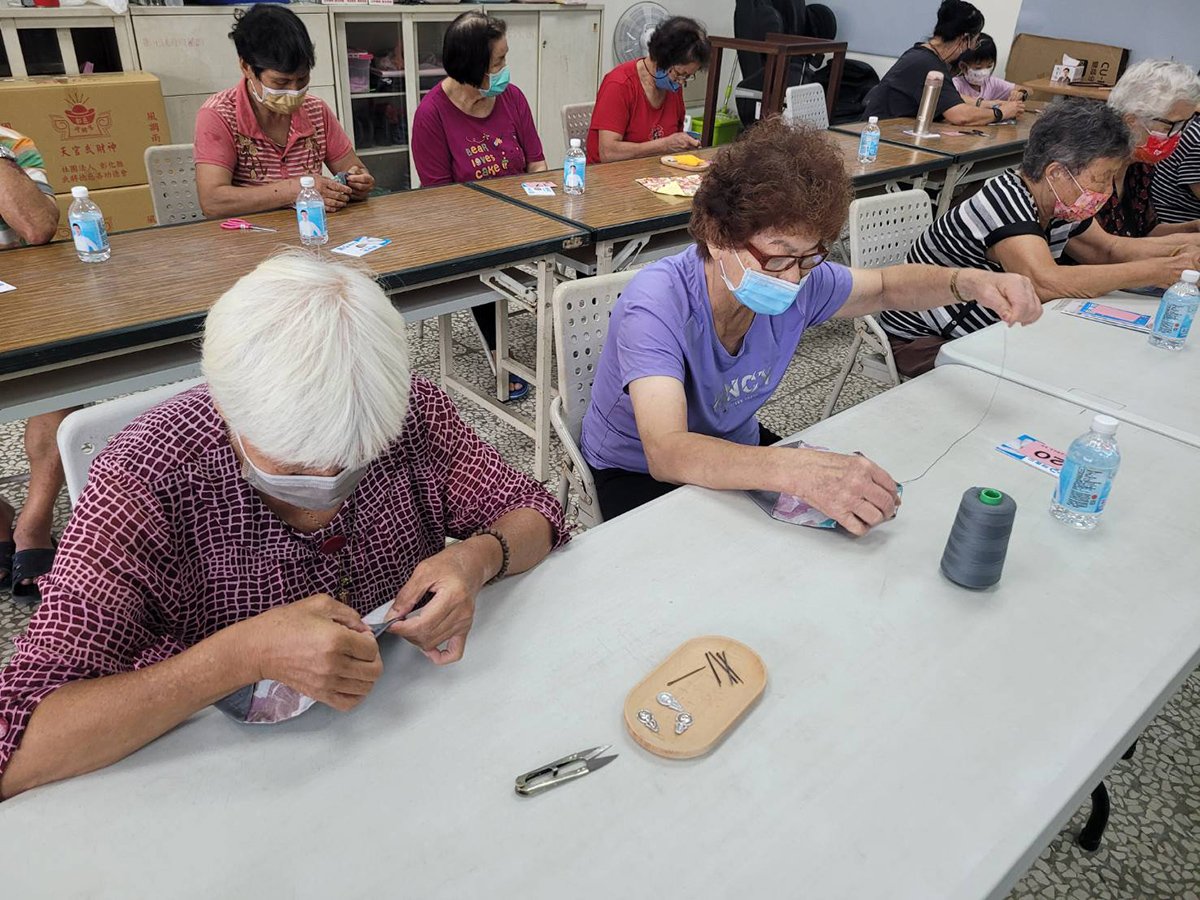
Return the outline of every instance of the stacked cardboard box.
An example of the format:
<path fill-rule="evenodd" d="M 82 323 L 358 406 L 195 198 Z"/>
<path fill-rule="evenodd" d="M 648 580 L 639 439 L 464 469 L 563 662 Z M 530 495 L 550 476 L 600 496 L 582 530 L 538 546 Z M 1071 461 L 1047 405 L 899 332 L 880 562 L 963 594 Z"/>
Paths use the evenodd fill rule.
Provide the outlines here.
<path fill-rule="evenodd" d="M 143 156 L 147 147 L 171 142 L 158 78 L 146 72 L 129 72 L 91 75 L 0 79 L 0 123 L 29 136 L 40 150 L 62 214 L 59 237 L 67 238 L 66 211 L 71 202 L 70 189 L 78 184 L 88 187 L 93 200 L 101 207 L 110 233 L 156 224 Z"/>

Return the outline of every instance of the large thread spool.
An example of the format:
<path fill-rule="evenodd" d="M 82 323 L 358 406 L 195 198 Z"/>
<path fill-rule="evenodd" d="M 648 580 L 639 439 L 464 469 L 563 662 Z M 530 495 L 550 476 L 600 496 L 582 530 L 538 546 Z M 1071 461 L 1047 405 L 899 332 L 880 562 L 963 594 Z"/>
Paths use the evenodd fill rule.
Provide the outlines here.
<path fill-rule="evenodd" d="M 974 589 L 986 588 L 998 582 L 1001 576 L 1017 508 L 1013 497 L 993 488 L 972 487 L 964 492 L 940 563 L 941 572 L 952 581 L 962 586 Z"/>

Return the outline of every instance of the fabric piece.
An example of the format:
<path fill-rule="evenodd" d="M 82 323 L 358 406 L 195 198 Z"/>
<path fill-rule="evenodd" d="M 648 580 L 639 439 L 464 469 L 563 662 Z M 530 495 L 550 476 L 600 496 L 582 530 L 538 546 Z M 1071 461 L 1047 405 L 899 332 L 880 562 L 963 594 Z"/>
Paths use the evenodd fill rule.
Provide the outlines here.
<path fill-rule="evenodd" d="M 560 505 L 536 481 L 510 467 L 462 421 L 448 396 L 428 380 L 415 376 L 403 433 L 368 470 L 354 494 L 352 538 L 340 552 L 321 552 L 328 538 L 348 535 L 348 503 L 324 529 L 308 534 L 292 530 L 273 514 L 243 478 L 225 426 L 203 384 L 140 416 L 113 439 L 93 463 L 86 488 L 63 535 L 52 571 L 40 581 L 43 600 L 0 680 L 0 770 L 6 766 L 37 704 L 64 683 L 142 668 L 176 654 L 236 622 L 318 593 L 336 595 L 343 561 L 351 579 L 349 604 L 363 615 L 392 600 L 419 562 L 443 550 L 447 536 L 464 539 L 515 509 L 533 508 L 551 522 L 556 546 L 568 539 Z"/>
<path fill-rule="evenodd" d="M 1183 130 L 1179 144 L 1173 153 L 1154 167 L 1151 197 L 1160 221 L 1168 223 L 1180 223 L 1200 219 L 1200 199 L 1191 188 L 1200 184 L 1200 119 L 1194 119 Z"/>
<path fill-rule="evenodd" d="M 907 255 L 907 261 L 956 268 L 973 268 L 1001 272 L 1004 267 L 988 257 L 989 249 L 1005 239 L 1019 235 L 1034 235 L 1046 240 L 1052 257 L 1058 260 L 1070 239 L 1091 227 L 1092 218 L 1076 223 L 1053 218 L 1046 229 L 1042 228 L 1033 196 L 1015 169 L 988 180 L 980 190 L 931 224 L 914 243 Z M 929 336 L 956 338 L 1000 321 L 996 313 L 972 303 L 954 304 L 923 311 L 886 310 L 876 318 L 889 334 L 905 340 Z"/>
<path fill-rule="evenodd" d="M 527 172 L 528 164 L 544 160 L 545 156 L 528 101 L 514 84 L 496 98 L 491 114 L 481 118 L 469 115 L 455 106 L 439 84 L 424 96 L 413 118 L 412 156 L 423 187 L 456 183 L 465 183 Z"/>
<path fill-rule="evenodd" d="M 15 154 L 18 163 L 24 172 L 38 187 L 43 194 L 53 197 L 54 193 L 45 171 L 43 157 L 32 140 L 26 136 L 12 129 L 0 125 L 0 144 Z M 25 246 L 25 241 L 15 230 L 10 227 L 0 214 L 0 250 Z M 4 165 L 10 165 L 9 161 L 0 163 Z"/>
<path fill-rule="evenodd" d="M 260 185 L 307 175 L 321 175 L 323 164 L 335 175 L 333 163 L 344 158 L 352 149 L 351 143 L 333 111 L 325 102 L 310 93 L 305 98 L 302 107 L 292 114 L 286 146 L 281 147 L 265 135 L 255 116 L 253 105 L 258 102 L 250 96 L 247 82 L 243 79 L 238 85 L 209 97 L 197 113 L 194 142 L 195 163 L 220 166 L 231 172 L 233 186 Z"/>
<path fill-rule="evenodd" d="M 915 117 L 919 107 L 926 76 L 930 71 L 938 71 L 944 75 L 942 90 L 937 100 L 935 118 L 940 119 L 948 109 L 964 101 L 956 89 L 949 67 L 932 50 L 918 43 L 904 53 L 867 96 L 865 115 L 884 119 L 898 117 Z"/>
<path fill-rule="evenodd" d="M 1121 191 L 1117 191 L 1114 183 L 1114 191 L 1107 204 L 1098 211 L 1095 217 L 1097 222 L 1110 234 L 1126 237 L 1146 237 L 1157 225 L 1159 220 L 1151 199 L 1151 189 L 1154 173 L 1154 166 L 1134 161 L 1128 166 Z"/>
<path fill-rule="evenodd" d="M 846 301 L 852 289 L 850 270 L 828 262 L 817 266 L 798 293 L 795 304 L 778 316 L 755 316 L 737 354 L 727 353 L 716 334 L 703 263 L 695 246 L 644 268 L 628 285 L 612 310 L 607 338 L 598 363 L 591 401 L 582 425 L 582 452 L 591 467 L 648 472 L 627 388 L 632 381 L 649 376 L 668 376 L 684 384 L 689 431 L 748 445 L 758 443 L 757 412 L 776 389 L 805 329 L 829 319 Z"/>
<path fill-rule="evenodd" d="M 964 102 L 973 103 L 977 98 L 986 101 L 1007 101 L 1013 90 L 1018 86 L 1014 83 L 993 75 L 988 77 L 982 85 L 978 87 L 971 85 L 963 75 L 954 76 L 953 83 L 954 87 Z"/>
<path fill-rule="evenodd" d="M 639 76 L 640 60 L 633 60 L 619 65 L 606 74 L 598 91 L 586 142 L 587 160 L 588 164 L 600 162 L 599 145 L 599 131 L 604 130 L 619 134 L 622 141 L 641 144 L 681 132 L 686 112 L 682 91 L 668 93 L 661 107 L 654 108 L 646 94 Z"/>

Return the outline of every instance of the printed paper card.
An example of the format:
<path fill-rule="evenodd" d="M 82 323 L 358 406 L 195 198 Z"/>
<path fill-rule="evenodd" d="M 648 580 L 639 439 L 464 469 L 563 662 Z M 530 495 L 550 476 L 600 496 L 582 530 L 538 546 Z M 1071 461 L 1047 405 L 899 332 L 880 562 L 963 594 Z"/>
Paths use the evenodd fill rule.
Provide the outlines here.
<path fill-rule="evenodd" d="M 1051 447 L 1031 435 L 1022 434 L 1018 438 L 1004 442 L 996 447 L 998 451 L 1027 464 L 1057 478 L 1060 473 L 1065 457 L 1063 451 Z"/>
<path fill-rule="evenodd" d="M 522 187 L 528 196 L 555 196 L 555 186 L 553 182 L 543 181 L 538 181 L 534 182 L 523 182 Z"/>
<path fill-rule="evenodd" d="M 391 243 L 390 239 L 362 236 L 331 249 L 332 252 L 354 257 L 362 257 Z"/>
<path fill-rule="evenodd" d="M 1074 316 L 1141 332 L 1149 332 L 1153 319 L 1153 313 L 1142 313 L 1093 301 L 1074 301 L 1062 307 L 1062 312 Z"/>

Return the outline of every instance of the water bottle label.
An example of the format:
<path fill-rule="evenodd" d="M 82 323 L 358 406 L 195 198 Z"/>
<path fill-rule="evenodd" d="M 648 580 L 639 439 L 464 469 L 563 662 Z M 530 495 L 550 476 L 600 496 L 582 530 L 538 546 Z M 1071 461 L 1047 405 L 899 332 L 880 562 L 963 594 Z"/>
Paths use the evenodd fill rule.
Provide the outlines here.
<path fill-rule="evenodd" d="M 859 149 L 858 153 L 860 157 L 872 157 L 877 156 L 880 135 L 876 133 L 871 133 L 865 132 L 861 134 Z"/>
<path fill-rule="evenodd" d="M 78 252 L 87 253 L 102 252 L 108 244 L 107 237 L 102 218 L 70 216 L 69 219 L 73 242 Z"/>
<path fill-rule="evenodd" d="M 1103 512 L 1111 487 L 1112 479 L 1106 470 L 1082 466 L 1069 458 L 1063 464 L 1056 494 L 1056 503 L 1078 513 L 1097 514 Z"/>
<path fill-rule="evenodd" d="M 325 210 L 323 202 L 305 202 L 297 205 L 297 215 L 299 232 L 302 239 L 311 240 L 321 240 L 327 238 Z"/>
<path fill-rule="evenodd" d="M 1164 298 L 1157 311 L 1153 327 L 1153 332 L 1158 335 L 1169 338 L 1182 340 L 1187 338 L 1194 315 L 1194 309 L 1190 303 L 1174 303 L 1168 298 Z"/>
<path fill-rule="evenodd" d="M 564 166 L 564 188 L 585 190 L 586 168 L 584 163 L 577 159 L 573 159 L 569 156 L 565 159 Z"/>

